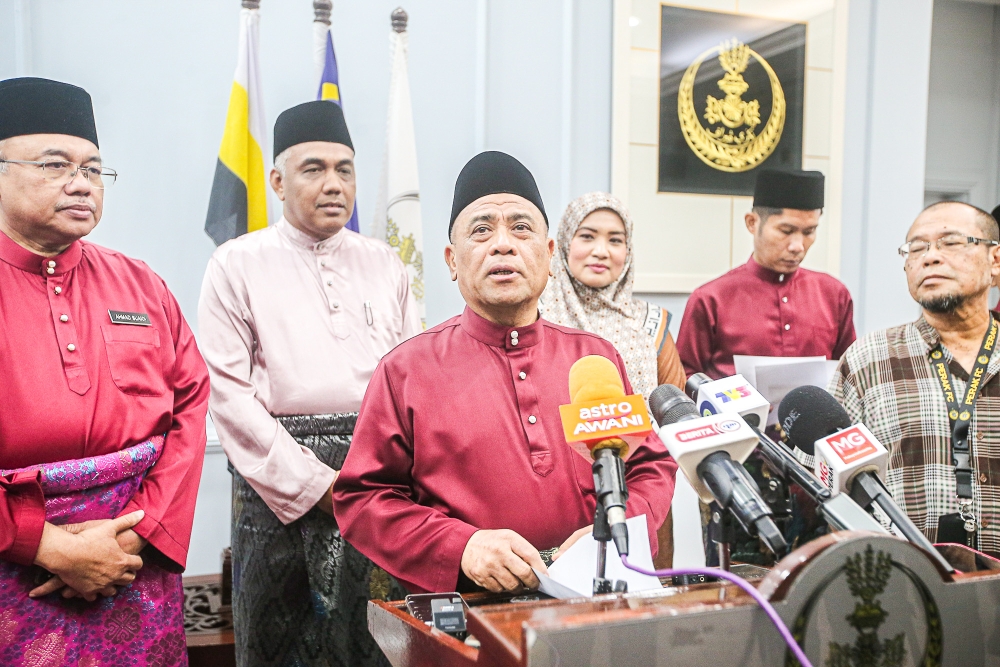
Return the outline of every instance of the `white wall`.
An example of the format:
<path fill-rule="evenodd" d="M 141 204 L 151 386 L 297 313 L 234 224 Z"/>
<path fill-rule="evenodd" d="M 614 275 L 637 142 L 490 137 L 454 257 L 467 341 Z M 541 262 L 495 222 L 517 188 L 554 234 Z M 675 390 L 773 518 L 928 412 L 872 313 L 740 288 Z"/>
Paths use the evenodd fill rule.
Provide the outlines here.
<path fill-rule="evenodd" d="M 1000 158 L 1000 7 L 957 0 L 942 0 L 934 4 L 928 107 L 926 189 L 968 194 L 968 201 L 990 212 L 1000 201 L 998 162 Z"/>

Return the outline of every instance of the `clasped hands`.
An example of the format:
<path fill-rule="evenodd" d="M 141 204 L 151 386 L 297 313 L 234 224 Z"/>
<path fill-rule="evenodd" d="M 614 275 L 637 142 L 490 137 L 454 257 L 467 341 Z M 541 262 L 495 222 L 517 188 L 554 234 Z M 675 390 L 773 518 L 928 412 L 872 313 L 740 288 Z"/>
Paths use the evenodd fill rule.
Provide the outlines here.
<path fill-rule="evenodd" d="M 473 534 L 466 546 L 461 559 L 461 569 L 474 583 L 492 592 L 531 590 L 537 589 L 540 583 L 531 568 L 545 574 L 549 574 L 537 549 L 521 536 L 512 530 L 480 530 Z M 591 525 L 576 531 L 559 547 L 553 561 L 579 539 L 593 530 Z"/>
<path fill-rule="evenodd" d="M 64 598 L 80 597 L 93 602 L 99 594 L 108 597 L 115 595 L 118 587 L 130 584 L 144 563 L 138 554 L 148 543 L 131 529 L 143 518 L 144 512 L 140 510 L 113 519 L 97 520 L 59 526 L 46 522 L 34 563 L 54 575 L 51 579 L 29 592 L 29 597 L 38 598 L 61 590 Z"/>

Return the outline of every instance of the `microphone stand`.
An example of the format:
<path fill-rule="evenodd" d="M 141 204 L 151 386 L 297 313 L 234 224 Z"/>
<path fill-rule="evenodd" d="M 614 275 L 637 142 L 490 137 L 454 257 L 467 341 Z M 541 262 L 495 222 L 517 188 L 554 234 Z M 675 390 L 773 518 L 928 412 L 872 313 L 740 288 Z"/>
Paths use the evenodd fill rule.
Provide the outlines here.
<path fill-rule="evenodd" d="M 726 571 L 731 571 L 731 544 L 735 538 L 735 531 L 732 516 L 716 502 L 712 502 L 710 506 L 711 518 L 708 529 L 708 535 L 710 543 L 715 544 L 719 562 L 719 568 Z"/>
<path fill-rule="evenodd" d="M 593 536 L 597 543 L 598 548 L 596 573 L 593 582 L 593 595 L 623 592 L 627 592 L 627 582 L 623 580 L 611 580 L 606 578 L 606 567 L 608 543 L 613 539 L 602 497 L 611 491 L 604 488 L 606 476 L 603 472 L 604 466 L 610 461 L 614 469 L 614 473 L 618 473 L 619 467 L 624 468 L 623 462 L 616 456 L 608 456 L 610 450 L 601 450 L 602 455 L 594 461 L 592 468 L 595 480 L 596 504 L 593 532 Z"/>

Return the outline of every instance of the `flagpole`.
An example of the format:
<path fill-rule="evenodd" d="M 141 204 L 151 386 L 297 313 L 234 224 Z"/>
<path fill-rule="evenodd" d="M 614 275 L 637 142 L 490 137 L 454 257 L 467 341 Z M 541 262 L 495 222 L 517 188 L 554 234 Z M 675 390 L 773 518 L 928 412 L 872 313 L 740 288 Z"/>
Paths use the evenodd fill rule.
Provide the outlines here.
<path fill-rule="evenodd" d="M 241 0 L 241 4 L 243 8 L 254 10 L 259 10 L 260 6 L 260 0 Z"/>
<path fill-rule="evenodd" d="M 401 7 L 397 7 L 391 14 L 391 22 L 393 30 L 397 33 L 405 32 L 407 28 L 408 18 L 407 12 Z"/>
<path fill-rule="evenodd" d="M 320 81 L 322 77 L 325 61 L 326 39 L 331 26 L 331 17 L 333 6 L 332 0 L 313 0 L 314 14 L 314 60 L 315 72 L 314 81 Z"/>

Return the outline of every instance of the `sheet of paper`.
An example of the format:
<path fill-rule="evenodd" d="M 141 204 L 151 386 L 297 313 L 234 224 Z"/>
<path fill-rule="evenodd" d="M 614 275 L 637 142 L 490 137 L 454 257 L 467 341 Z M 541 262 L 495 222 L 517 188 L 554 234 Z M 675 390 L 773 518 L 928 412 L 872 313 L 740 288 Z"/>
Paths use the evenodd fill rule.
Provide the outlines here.
<path fill-rule="evenodd" d="M 598 546 L 591 533 L 581 538 L 555 561 L 548 570 L 551 579 L 582 596 L 592 597 L 593 581 L 596 571 Z M 639 574 L 624 567 L 612 541 L 608 543 L 606 569 L 606 578 L 613 580 L 626 580 L 629 592 L 663 588 L 656 577 Z M 653 565 L 647 527 L 646 515 L 640 515 L 626 520 L 629 536 L 629 559 L 632 564 L 645 568 L 652 569 Z"/>
<path fill-rule="evenodd" d="M 829 363 L 825 358 L 815 361 L 805 361 L 787 364 L 759 366 L 756 370 L 757 389 L 773 407 L 768 416 L 768 426 L 777 422 L 777 407 L 788 392 L 800 386 L 811 385 L 825 389 L 830 378 Z"/>
<path fill-rule="evenodd" d="M 741 375 L 760 391 L 759 387 L 757 387 L 756 370 L 758 367 L 774 365 L 780 365 L 810 361 L 823 361 L 827 358 L 823 356 L 793 357 L 758 356 L 744 355 L 734 355 L 734 359 L 735 373 Z"/>
<path fill-rule="evenodd" d="M 591 597 L 590 592 L 586 593 L 578 592 L 562 584 L 532 567 L 532 570 L 538 579 L 540 583 L 538 591 L 557 599 L 568 599 L 580 597 Z"/>

